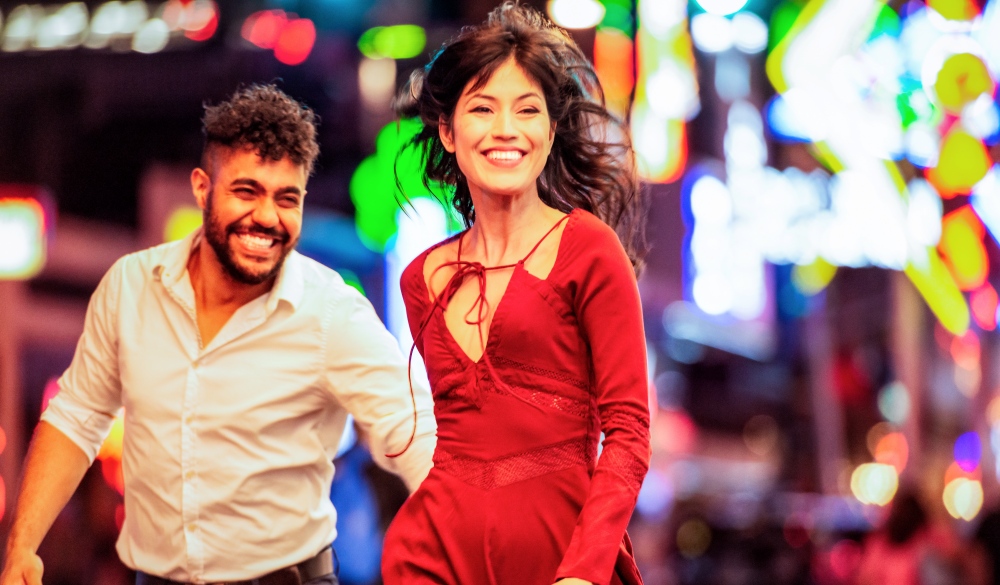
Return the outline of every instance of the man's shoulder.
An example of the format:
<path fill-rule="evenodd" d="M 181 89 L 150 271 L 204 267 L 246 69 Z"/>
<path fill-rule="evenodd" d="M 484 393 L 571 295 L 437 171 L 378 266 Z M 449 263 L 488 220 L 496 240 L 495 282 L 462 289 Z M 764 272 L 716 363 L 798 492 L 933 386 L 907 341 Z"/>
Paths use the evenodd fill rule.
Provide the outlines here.
<path fill-rule="evenodd" d="M 286 260 L 287 263 L 294 263 L 302 279 L 303 291 L 305 295 L 318 295 L 324 297 L 350 295 L 357 292 L 353 287 L 346 283 L 342 275 L 335 270 L 297 251 L 292 251 Z"/>

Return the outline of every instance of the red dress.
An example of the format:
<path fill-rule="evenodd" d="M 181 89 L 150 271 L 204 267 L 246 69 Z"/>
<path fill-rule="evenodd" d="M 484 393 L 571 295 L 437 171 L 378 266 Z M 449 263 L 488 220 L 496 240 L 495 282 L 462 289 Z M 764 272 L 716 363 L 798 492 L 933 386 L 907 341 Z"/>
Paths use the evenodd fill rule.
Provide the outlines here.
<path fill-rule="evenodd" d="M 550 274 L 544 280 L 531 275 L 519 261 L 492 319 L 482 359 L 473 363 L 445 326 L 441 300 L 435 305 L 422 274 L 429 249 L 416 258 L 402 274 L 401 285 L 411 330 L 428 369 L 438 427 L 434 466 L 426 480 L 399 511 L 387 533 L 383 549 L 383 578 L 386 585 L 438 584 L 461 585 L 550 585 L 560 578 L 575 577 L 601 585 L 640 582 L 625 531 L 649 462 L 649 419 L 644 336 L 637 287 L 632 267 L 614 231 L 588 212 L 576 210 L 569 215 Z M 467 275 L 482 274 L 482 265 L 465 261 Z M 601 432 L 605 435 L 601 457 L 597 454 Z"/>

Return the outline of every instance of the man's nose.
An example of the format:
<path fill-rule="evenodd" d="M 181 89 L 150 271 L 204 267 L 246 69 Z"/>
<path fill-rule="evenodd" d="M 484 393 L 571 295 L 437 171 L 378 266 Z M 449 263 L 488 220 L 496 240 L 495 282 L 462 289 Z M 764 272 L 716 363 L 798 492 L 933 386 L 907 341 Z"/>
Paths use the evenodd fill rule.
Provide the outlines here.
<path fill-rule="evenodd" d="M 253 211 L 252 218 L 255 223 L 264 227 L 275 227 L 278 223 L 278 215 L 276 205 L 272 197 L 258 197 L 257 205 Z"/>

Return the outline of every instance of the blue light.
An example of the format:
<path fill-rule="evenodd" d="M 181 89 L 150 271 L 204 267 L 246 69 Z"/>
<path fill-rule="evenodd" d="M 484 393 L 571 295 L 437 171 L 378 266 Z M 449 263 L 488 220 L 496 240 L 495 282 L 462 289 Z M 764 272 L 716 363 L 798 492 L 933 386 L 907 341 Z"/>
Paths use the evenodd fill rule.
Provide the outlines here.
<path fill-rule="evenodd" d="M 967 432 L 958 437 L 955 442 L 954 449 L 954 453 L 955 461 L 962 470 L 966 472 L 972 472 L 979 466 L 982 455 L 982 447 L 980 439 L 977 433 L 973 432 Z"/>

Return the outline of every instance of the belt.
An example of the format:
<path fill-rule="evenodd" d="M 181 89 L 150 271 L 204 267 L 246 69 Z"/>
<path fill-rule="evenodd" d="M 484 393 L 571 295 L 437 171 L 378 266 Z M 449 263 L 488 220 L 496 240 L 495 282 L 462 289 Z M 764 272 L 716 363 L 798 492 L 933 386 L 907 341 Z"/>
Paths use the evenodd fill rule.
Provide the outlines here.
<path fill-rule="evenodd" d="M 283 568 L 253 579 L 245 580 L 207 583 L 203 585 L 298 585 L 317 578 L 334 574 L 334 564 L 332 548 L 328 546 L 311 558 L 292 566 Z M 176 581 L 144 573 L 138 571 L 135 585 L 189 585 L 188 583 Z"/>

